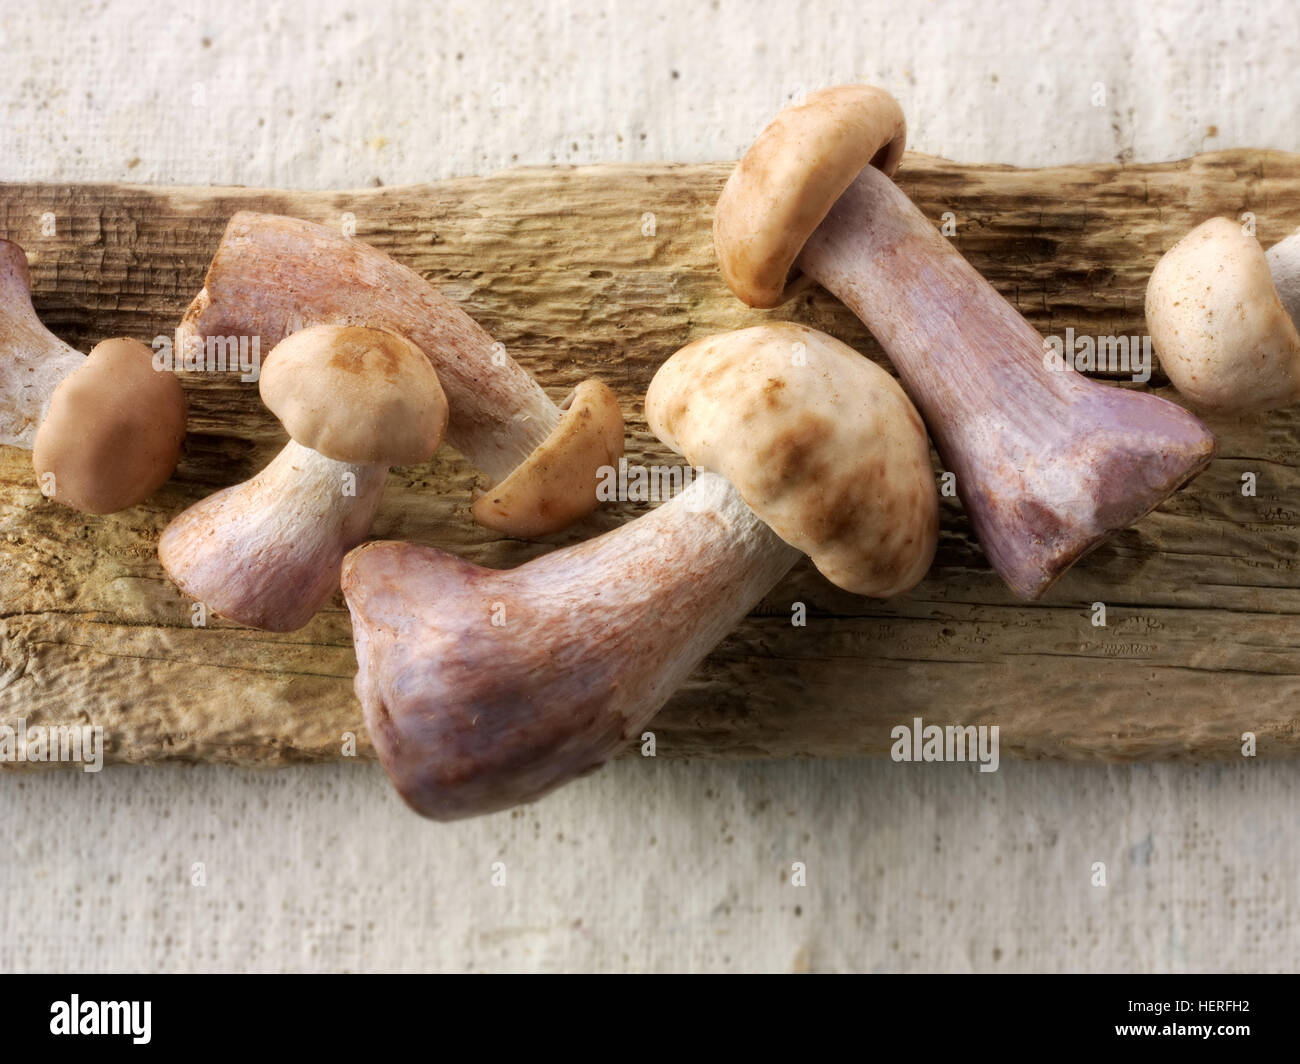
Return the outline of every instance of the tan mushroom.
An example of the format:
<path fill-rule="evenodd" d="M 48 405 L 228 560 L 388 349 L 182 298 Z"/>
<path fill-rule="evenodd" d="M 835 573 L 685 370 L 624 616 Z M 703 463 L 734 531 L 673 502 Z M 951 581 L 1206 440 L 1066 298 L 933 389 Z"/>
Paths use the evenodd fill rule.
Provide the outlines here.
<path fill-rule="evenodd" d="M 0 443 L 33 450 L 33 464 L 44 495 L 87 514 L 109 514 L 143 502 L 168 479 L 178 463 L 186 431 L 186 400 L 174 374 L 154 370 L 152 349 L 137 341 L 123 338 L 104 340 L 86 357 L 54 336 L 39 322 L 31 303 L 30 276 L 22 247 L 0 239 Z"/>
<path fill-rule="evenodd" d="M 803 103 L 784 110 L 757 138 L 725 185 L 715 213 L 714 234 L 720 269 L 737 297 L 756 307 L 776 306 L 809 280 L 816 280 L 852 310 L 880 341 L 924 418 L 988 559 L 1015 593 L 1027 599 L 1039 596 L 1074 562 L 1113 533 L 1140 518 L 1208 464 L 1214 452 L 1214 437 L 1193 415 L 1161 397 L 1100 384 L 1065 366 L 1058 373 L 1044 365 L 1042 337 L 955 249 L 889 178 L 902 156 L 905 129 L 899 105 L 880 88 L 843 86 L 811 93 Z"/>
<path fill-rule="evenodd" d="M 283 423 L 291 439 L 277 457 L 253 479 L 223 490 L 185 510 L 166 528 L 159 542 L 159 560 L 179 588 L 219 615 L 250 626 L 276 631 L 294 630 L 306 624 L 338 587 L 339 565 L 344 555 L 366 537 L 378 507 L 389 466 L 424 461 L 438 449 L 446 428 L 448 407 L 436 373 L 422 351 L 405 339 L 383 331 L 356 327 L 316 326 L 291 335 L 271 352 L 258 384 L 264 401 Z"/>
<path fill-rule="evenodd" d="M 1227 218 L 1212 218 L 1193 229 L 1162 256 L 1149 279 L 1146 296 L 1146 321 L 1162 366 L 1174 385 L 1193 405 L 1208 412 L 1266 411 L 1300 401 L 1300 340 L 1294 319 L 1280 297 L 1279 286 L 1289 293 L 1297 292 L 1295 262 L 1300 245 L 1294 236 L 1265 254 L 1255 237 Z"/>
<path fill-rule="evenodd" d="M 420 814 L 444 821 L 489 812 L 534 799 L 602 763 L 635 738 L 702 658 L 746 615 L 808 548 L 821 569 L 842 585 L 880 597 L 902 592 L 921 579 L 934 553 L 937 531 L 937 495 L 926 437 L 916 412 L 892 376 L 831 338 L 801 326 L 760 326 L 693 344 L 674 355 L 657 373 L 647 398 L 647 419 L 688 456 L 717 466 L 659 508 L 604 535 L 504 572 L 484 569 L 442 551 L 400 542 L 366 543 L 345 558 L 342 583 L 351 616 L 359 666 L 356 687 L 381 762 L 402 797 Z"/>

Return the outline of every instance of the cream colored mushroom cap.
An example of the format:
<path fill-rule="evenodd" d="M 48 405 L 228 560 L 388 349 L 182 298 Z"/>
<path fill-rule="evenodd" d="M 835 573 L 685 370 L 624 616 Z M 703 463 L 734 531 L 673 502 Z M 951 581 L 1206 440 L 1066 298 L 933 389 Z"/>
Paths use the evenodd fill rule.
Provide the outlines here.
<path fill-rule="evenodd" d="M 273 348 L 260 375 L 259 390 L 265 405 L 279 418 L 293 440 L 331 459 L 352 464 L 405 465 L 427 460 L 442 442 L 448 418 L 448 404 L 434 368 L 424 353 L 407 339 L 382 330 L 351 326 L 321 325 L 295 332 Z"/>
<path fill-rule="evenodd" d="M 805 243 L 855 177 L 869 164 L 892 176 L 901 161 L 906 140 L 905 121 L 900 105 L 887 91 L 868 85 L 845 85 L 813 92 L 801 103 L 784 109 L 759 135 L 730 176 L 717 203 L 714 222 L 714 242 L 720 269 L 729 288 L 744 302 L 753 307 L 772 308 L 787 300 L 804 285 L 802 279 L 791 277 L 792 268 Z"/>
<path fill-rule="evenodd" d="M 1300 336 L 1277 295 L 1265 254 L 1255 238 L 1230 219 L 1216 217 L 1199 225 L 1171 248 L 1156 265 L 1147 286 L 1145 309 L 1148 329 L 1164 370 L 1180 393 L 1198 407 L 1212 411 L 1261 411 L 1288 405 L 1300 399 Z"/>
<path fill-rule="evenodd" d="M 938 500 L 927 436 L 921 418 L 897 382 L 887 372 L 846 345 L 818 331 L 792 323 L 774 323 L 705 338 L 680 349 L 655 374 L 646 396 L 646 420 L 659 438 L 693 464 L 725 476 L 751 508 L 786 542 L 808 554 L 821 573 L 838 586 L 863 595 L 887 597 L 911 588 L 927 573 L 937 542 Z"/>

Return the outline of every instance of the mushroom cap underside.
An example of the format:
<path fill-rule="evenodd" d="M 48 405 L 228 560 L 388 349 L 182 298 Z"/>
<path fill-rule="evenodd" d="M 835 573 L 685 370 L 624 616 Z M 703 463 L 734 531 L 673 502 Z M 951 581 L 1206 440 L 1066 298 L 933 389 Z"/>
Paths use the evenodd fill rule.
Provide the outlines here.
<path fill-rule="evenodd" d="M 795 261 L 810 236 L 855 177 L 869 164 L 892 176 L 902 159 L 907 130 L 900 105 L 887 91 L 868 85 L 844 85 L 812 92 L 805 100 L 782 111 L 760 134 L 732 172 L 718 200 L 714 221 L 714 244 L 722 276 L 735 295 L 751 307 L 772 308 L 787 300 L 802 286 L 800 278 L 791 276 Z"/>

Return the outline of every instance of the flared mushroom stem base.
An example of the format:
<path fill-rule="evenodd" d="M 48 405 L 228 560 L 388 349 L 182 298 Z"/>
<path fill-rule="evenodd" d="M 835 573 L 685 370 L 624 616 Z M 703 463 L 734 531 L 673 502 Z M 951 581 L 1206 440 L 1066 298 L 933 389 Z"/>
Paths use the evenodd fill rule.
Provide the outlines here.
<path fill-rule="evenodd" d="M 370 543 L 351 553 L 344 563 L 342 584 L 352 618 L 359 669 L 355 687 L 385 770 L 408 805 L 427 818 L 450 820 L 499 810 L 534 799 L 600 765 L 633 740 L 697 664 L 791 568 L 800 555 L 757 518 L 726 479 L 708 473 L 653 512 L 589 542 L 557 551 L 510 571 L 486 570 L 445 552 L 398 542 Z"/>
<path fill-rule="evenodd" d="M 1109 536 L 1140 518 L 1206 466 L 1214 454 L 1214 437 L 1196 417 L 1161 397 L 1094 382 L 1066 366 L 1047 367 L 1043 338 L 952 246 L 886 175 L 867 166 L 840 198 L 800 253 L 796 267 L 833 293 L 867 325 L 890 357 L 925 420 L 947 470 L 956 474 L 956 487 L 989 561 L 1017 595 L 1031 600 L 1048 588 L 1070 565 Z"/>
<path fill-rule="evenodd" d="M 254 478 L 214 494 L 184 511 L 168 525 L 159 542 L 159 557 L 169 576 L 183 591 L 220 616 L 253 627 L 273 631 L 290 631 L 303 627 L 337 589 L 341 560 L 367 536 L 382 496 L 387 466 L 343 464 L 292 441 Z"/>

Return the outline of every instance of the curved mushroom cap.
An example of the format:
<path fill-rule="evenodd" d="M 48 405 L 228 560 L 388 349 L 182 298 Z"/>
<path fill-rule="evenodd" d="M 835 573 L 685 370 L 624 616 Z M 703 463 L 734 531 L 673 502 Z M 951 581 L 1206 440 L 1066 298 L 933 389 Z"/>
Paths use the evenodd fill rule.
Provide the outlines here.
<path fill-rule="evenodd" d="M 723 277 L 734 294 L 749 306 L 765 308 L 779 306 L 803 285 L 790 275 L 802 247 L 858 173 L 871 164 L 892 177 L 902 159 L 905 143 L 905 120 L 899 104 L 888 92 L 872 86 L 846 85 L 813 92 L 802 103 L 786 108 L 763 130 L 731 174 L 719 198 L 714 219 L 714 245 Z"/>
<path fill-rule="evenodd" d="M 480 497 L 471 507 L 475 522 L 508 535 L 527 538 L 561 530 L 596 508 L 600 468 L 616 465 L 624 450 L 624 423 L 616 397 L 606 385 L 594 379 L 580 383 L 561 405 L 565 413 L 546 439 L 507 478 Z"/>
<path fill-rule="evenodd" d="M 1288 405 L 1300 398 L 1300 335 L 1277 295 L 1265 254 L 1254 237 L 1228 218 L 1214 218 L 1199 225 L 1171 248 L 1157 264 L 1148 282 L 1145 310 L 1149 331 L 1164 369 L 1179 392 L 1200 408 L 1223 411 L 1260 411 Z"/>
<path fill-rule="evenodd" d="M 425 461 L 440 447 L 446 428 L 449 408 L 437 374 L 426 355 L 407 339 L 386 331 L 354 326 L 321 325 L 297 331 L 274 347 L 260 376 L 259 389 L 264 404 L 280 419 L 292 440 L 336 461 L 355 464 L 405 465 Z"/>
<path fill-rule="evenodd" d="M 783 540 L 809 555 L 821 573 L 842 589 L 885 598 L 913 587 L 926 573 L 937 546 L 938 500 L 925 427 L 909 399 L 890 374 L 843 343 L 812 329 L 787 322 L 758 326 L 703 339 L 678 350 L 655 374 L 646 396 L 646 419 L 657 436 L 690 462 L 726 477 L 749 505 Z"/>
<path fill-rule="evenodd" d="M 167 481 L 177 465 L 186 433 L 186 399 L 174 373 L 154 370 L 152 349 L 134 339 L 118 338 L 99 342 L 82 364 L 58 385 L 36 435 L 33 448 L 33 464 L 39 479 L 54 474 L 48 493 L 54 500 L 89 514 L 110 514 L 142 502 Z"/>

